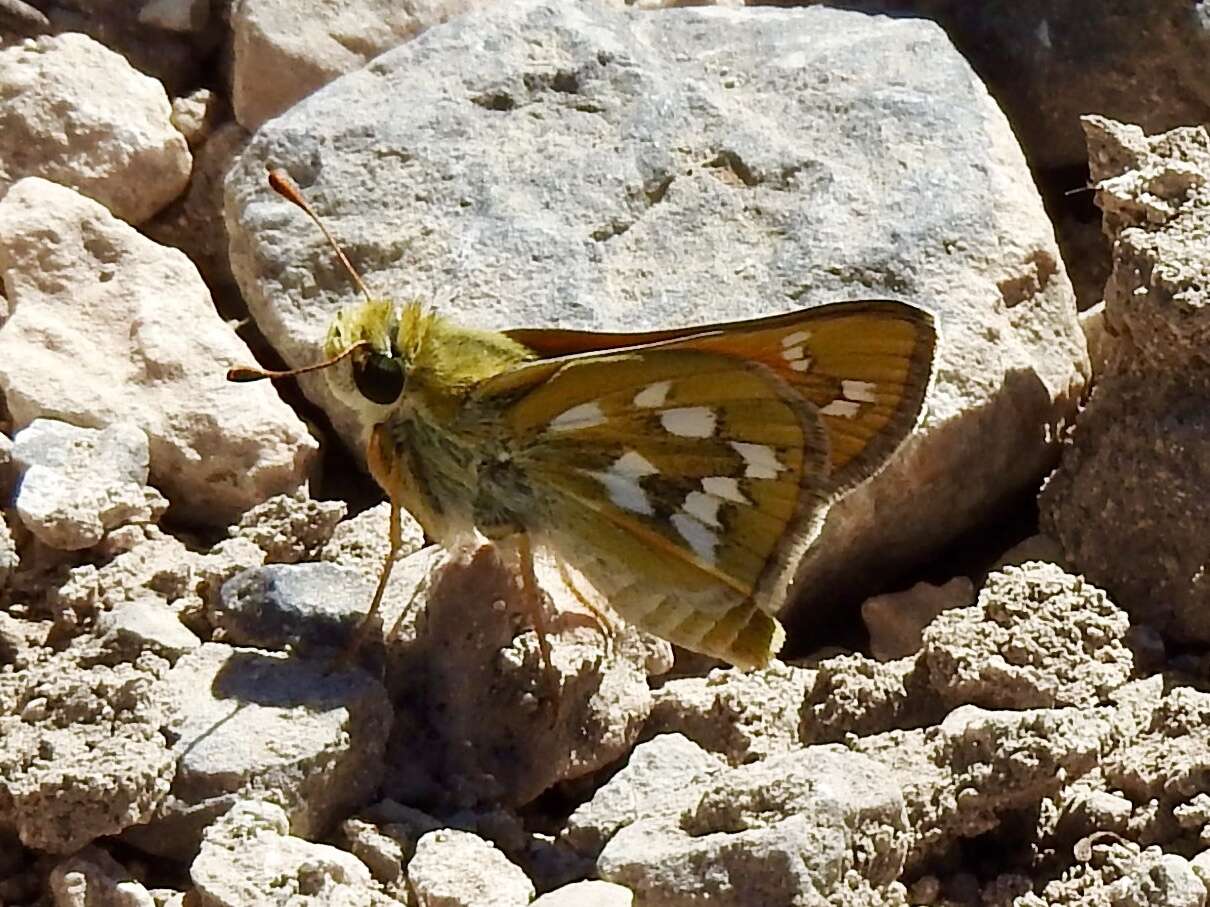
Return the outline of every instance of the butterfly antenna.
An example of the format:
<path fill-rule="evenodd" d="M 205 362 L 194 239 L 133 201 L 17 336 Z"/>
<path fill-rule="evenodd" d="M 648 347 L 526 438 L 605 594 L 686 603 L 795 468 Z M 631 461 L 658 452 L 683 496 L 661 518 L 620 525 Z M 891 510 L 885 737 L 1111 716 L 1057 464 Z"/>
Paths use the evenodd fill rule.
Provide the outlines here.
<path fill-rule="evenodd" d="M 272 189 L 284 198 L 303 210 L 321 231 L 355 284 L 368 301 L 374 301 L 363 280 L 348 259 L 342 248 L 303 196 L 301 191 L 284 170 L 271 168 L 268 173 L 268 181 Z M 226 376 L 228 381 L 242 383 L 266 379 L 271 380 L 295 376 L 328 368 L 351 355 L 370 346 L 369 341 L 362 341 L 352 345 L 339 354 L 324 361 L 295 369 L 277 371 L 245 366 L 234 366 L 229 369 Z"/>
<path fill-rule="evenodd" d="M 281 196 L 304 211 L 321 231 L 355 284 L 368 301 L 373 302 L 374 300 L 359 274 L 352 265 L 340 245 L 323 223 L 319 217 L 303 196 L 301 191 L 285 171 L 281 169 L 269 169 L 268 180 L 271 188 Z"/>
<path fill-rule="evenodd" d="M 236 366 L 229 368 L 226 377 L 229 382 L 244 383 L 265 379 L 279 379 L 328 368 L 360 350 L 368 348 L 372 345 L 367 341 L 358 341 L 339 354 L 321 362 L 295 369 L 278 371 L 268 370 L 245 366 Z"/>

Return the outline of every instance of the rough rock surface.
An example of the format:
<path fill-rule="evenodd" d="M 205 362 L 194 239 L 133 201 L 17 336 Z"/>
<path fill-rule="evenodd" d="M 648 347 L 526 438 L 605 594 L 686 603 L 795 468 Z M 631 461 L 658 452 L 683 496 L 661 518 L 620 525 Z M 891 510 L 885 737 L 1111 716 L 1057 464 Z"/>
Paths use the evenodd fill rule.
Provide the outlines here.
<path fill-rule="evenodd" d="M 368 573 L 377 574 L 390 550 L 389 527 L 390 503 L 384 502 L 342 521 L 335 527 L 319 554 L 320 559 L 336 562 L 346 566 L 356 566 Z M 410 513 L 402 512 L 401 517 L 402 548 L 400 557 L 405 558 L 424 548 L 424 532 Z"/>
<path fill-rule="evenodd" d="M 785 753 L 754 764 L 726 770 L 696 785 L 692 803 L 670 815 L 642 818 L 623 827 L 609 841 L 597 862 L 601 877 L 635 890 L 640 902 L 676 907 L 707 903 L 721 907 L 761 904 L 770 907 L 786 907 L 831 902 L 858 872 L 863 886 L 872 894 L 893 884 L 902 870 L 910 839 L 902 792 L 878 762 L 838 746 L 816 746 Z"/>
<path fill-rule="evenodd" d="M 21 473 L 14 509 L 26 528 L 45 544 L 57 549 L 74 550 L 95 546 L 109 530 L 129 523 L 154 523 L 167 507 L 167 501 L 154 489 L 147 487 L 149 454 L 147 434 L 131 423 L 115 423 L 101 430 L 83 428 L 49 419 L 36 419 L 15 435 L 12 457 Z"/>
<path fill-rule="evenodd" d="M 13 573 L 17 568 L 20 562 L 20 558 L 11 531 L 5 518 L 0 513 L 0 593 L 3 593 Z"/>
<path fill-rule="evenodd" d="M 83 34 L 46 36 L 0 50 L 0 196 L 22 177 L 39 176 L 76 189 L 105 206 L 117 217 L 136 225 L 148 219 L 183 191 L 190 176 L 191 158 L 185 139 L 171 123 L 171 107 L 162 85 L 133 68 L 123 57 Z"/>
<path fill-rule="evenodd" d="M 429 27 L 475 7 L 490 4 L 494 0 L 428 0 L 399 4 L 384 0 L 352 0 L 333 7 L 320 4 L 311 7 L 307 16 L 298 15 L 293 0 L 246 0 L 234 8 L 231 21 L 234 40 L 232 83 L 235 116 L 243 127 L 252 131 L 339 75 L 360 68 L 373 57 L 400 44 Z"/>
<path fill-rule="evenodd" d="M 201 641 L 160 598 L 148 596 L 136 600 L 123 602 L 110 611 L 98 617 L 96 625 L 101 644 L 107 651 L 131 653 L 150 651 L 173 663 L 182 655 L 200 645 Z"/>
<path fill-rule="evenodd" d="M 1055 472 L 1040 497 L 1042 527 L 1060 543 L 1073 566 L 1106 591 L 1140 623 L 1147 623 L 1180 640 L 1210 641 L 1210 578 L 1204 568 L 1210 557 L 1210 500 L 1203 492 L 1210 483 L 1210 367 L 1204 353 L 1210 338 L 1210 260 L 1206 255 L 1210 200 L 1210 131 L 1198 126 L 1148 138 L 1140 129 L 1099 118 L 1085 119 L 1093 178 L 1107 233 L 1114 242 L 1114 269 L 1106 288 L 1106 363 L 1098 383 Z"/>
<path fill-rule="evenodd" d="M 369 869 L 352 855 L 333 847 L 290 836 L 291 822 L 282 808 L 270 802 L 240 801 L 207 829 L 197 856 L 190 865 L 190 875 L 202 907 L 245 907 L 252 904 L 288 907 L 323 907 L 327 905 L 348 905 L 352 907 L 382 907 L 398 903 L 372 890 Z"/>
<path fill-rule="evenodd" d="M 421 836 L 408 868 L 410 886 L 418 907 L 525 907 L 534 899 L 534 886 L 521 870 L 513 864 L 491 843 L 471 833 L 449 829 L 440 829 Z"/>
<path fill-rule="evenodd" d="M 98 847 L 89 846 L 54 866 L 49 877 L 49 887 L 55 898 L 55 907 L 150 907 L 155 902 L 147 888 L 109 854 Z"/>
<path fill-rule="evenodd" d="M 241 516 L 239 522 L 232 530 L 231 536 L 249 539 L 265 552 L 265 562 L 271 564 L 292 564 L 307 560 L 314 560 L 329 541 L 336 527 L 345 516 L 347 508 L 343 501 L 321 501 L 312 499 L 306 489 L 300 488 L 292 494 L 278 495 L 254 507 Z"/>
<path fill-rule="evenodd" d="M 147 654 L 134 663 L 109 664 L 94 642 L 85 640 L 16 673 L 0 672 L 0 822 L 16 829 L 25 846 L 52 853 L 69 854 L 102 835 L 113 835 L 147 820 L 168 792 L 176 759 L 163 733 L 173 705 L 158 679 L 168 667 L 162 659 Z"/>
<path fill-rule="evenodd" d="M 651 715 L 644 734 L 681 733 L 707 750 L 721 755 L 732 764 L 741 764 L 799 746 L 802 703 L 817 679 L 816 672 L 775 661 L 765 670 L 748 673 L 728 669 L 711 671 L 706 677 L 689 677 L 670 680 L 654 691 Z"/>
<path fill-rule="evenodd" d="M 391 724 L 390 706 L 380 685 L 358 670 L 331 672 L 328 664 L 208 643 L 180 658 L 167 675 L 164 683 L 179 706 L 170 729 L 178 762 L 170 793 L 147 824 L 128 833 L 131 841 L 150 852 L 180 857 L 193 852 L 204 828 L 238 800 L 253 797 L 271 799 L 287 812 L 291 833 L 304 837 L 314 836 L 368 800 L 381 780 L 383 747 Z"/>
<path fill-rule="evenodd" d="M 726 763 L 680 734 L 662 734 L 634 748 L 626 765 L 568 818 L 561 835 L 562 840 L 579 852 L 595 858 L 617 830 L 632 822 L 661 815 L 674 815 L 693 803 L 696 788 L 726 767 Z"/>
<path fill-rule="evenodd" d="M 250 351 L 219 318 L 194 267 L 179 252 L 156 245 L 85 197 L 41 179 L 27 179 L 12 187 L 0 203 L 0 273 L 12 312 L 0 327 L 0 388 L 18 428 L 48 414 L 84 427 L 123 421 L 136 423 L 151 439 L 151 482 L 173 502 L 187 502 L 192 520 L 224 524 L 267 497 L 297 488 L 305 479 L 318 445 L 270 386 L 228 384 L 224 379 L 226 367 L 251 361 Z"/>
<path fill-rule="evenodd" d="M 854 740 L 854 749 L 878 761 L 901 786 L 912 834 L 906 862 L 909 870 L 961 839 L 975 837 L 999 827 L 1003 815 L 1037 806 L 1040 801 L 1057 793 L 1064 779 L 1085 773 L 1093 767 L 1109 726 L 1106 718 L 1077 708 L 1032 710 L 1020 712 L 990 711 L 965 705 L 951 713 L 941 724 L 924 730 L 895 731 Z"/>
<path fill-rule="evenodd" d="M 1125 641 L 1130 621 L 1099 589 L 1051 564 L 1033 562 L 990 575 L 974 606 L 944 612 L 926 628 L 921 655 L 933 687 L 946 708 L 968 703 L 985 707 L 1017 709 L 1097 704 L 1132 677 L 1133 657 Z"/>
<path fill-rule="evenodd" d="M 409 640 L 387 653 L 387 682 L 398 711 L 387 758 L 386 795 L 409 804 L 468 807 L 487 800 L 512 805 L 526 804 L 557 782 L 580 777 L 607 765 L 630 750 L 652 705 L 647 676 L 664 673 L 671 665 L 670 645 L 621 626 L 609 646 L 587 616 L 567 608 L 545 618 L 552 650 L 553 676 L 544 671 L 535 636 L 512 571 L 504 568 L 493 548 L 484 546 L 472 555 L 445 562 L 418 592 Z"/>
<path fill-rule="evenodd" d="M 243 571 L 223 584 L 218 602 L 208 610 L 208 619 L 227 643 L 274 650 L 298 647 L 309 652 L 320 646 L 338 648 L 347 644 L 368 609 L 374 589 L 373 581 L 356 570 L 327 563 L 303 563 L 258 567 Z"/>
<path fill-rule="evenodd" d="M 543 895 L 531 903 L 531 907 L 634 907 L 634 895 L 628 888 L 603 881 L 594 880 L 574 883 Z"/>
<path fill-rule="evenodd" d="M 939 311 L 944 335 L 925 427 L 883 474 L 836 507 L 801 585 L 805 596 L 842 587 L 857 595 L 862 579 L 934 548 L 1045 472 L 1055 451 L 1045 429 L 1070 413 L 1087 374 L 1085 344 L 1053 235 L 1010 129 L 969 68 L 933 24 L 824 9 L 688 9 L 646 14 L 594 6 L 526 1 L 487 9 L 437 27 L 318 92 L 260 129 L 227 179 L 227 211 L 235 275 L 261 330 L 290 364 L 311 363 L 332 312 L 356 293 L 312 226 L 264 185 L 266 163 L 287 168 L 346 244 L 376 291 L 400 299 L 458 288 L 444 310 L 480 326 L 552 325 L 641 329 L 778 312 L 841 298 L 888 296 L 916 300 Z M 357 431 L 318 381 L 303 381 L 356 448 Z M 501 151 L 531 145 L 548 149 L 536 158 Z"/>
<path fill-rule="evenodd" d="M 1163 852 L 1158 848 L 1141 849 L 1136 845 L 1119 841 L 1106 841 L 1090 848 L 1091 859 L 1075 867 L 1063 878 L 1049 882 L 1040 893 L 1027 892 L 1014 902 L 1014 907 L 1049 907 L 1053 905 L 1069 905 L 1073 907 L 1096 907 L 1103 904 L 1121 905 L 1125 907 L 1205 907 L 1207 895 L 1206 883 L 1197 875 L 1197 866 L 1178 855 Z"/>
<path fill-rule="evenodd" d="M 1124 834 L 1144 844 L 1157 843 L 1180 853 L 1195 854 L 1210 845 L 1210 731 L 1206 722 L 1210 714 L 1210 694 L 1171 683 L 1176 679 L 1156 676 L 1118 694 L 1116 722 L 1119 730 L 1100 767 L 1103 788 L 1125 799 L 1130 807 Z"/>

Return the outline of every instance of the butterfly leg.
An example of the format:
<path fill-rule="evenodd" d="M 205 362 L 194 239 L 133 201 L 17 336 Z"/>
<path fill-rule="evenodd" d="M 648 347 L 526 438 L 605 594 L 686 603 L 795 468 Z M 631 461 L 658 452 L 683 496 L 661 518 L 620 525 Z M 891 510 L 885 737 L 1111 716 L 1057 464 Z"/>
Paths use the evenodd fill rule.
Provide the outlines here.
<path fill-rule="evenodd" d="M 592 601 L 589 595 L 585 594 L 569 571 L 565 562 L 559 558 L 557 562 L 561 579 L 580 605 L 584 607 L 602 638 L 605 655 L 612 653 L 617 634 L 617 629 L 612 619 Z"/>
<path fill-rule="evenodd" d="M 558 679 L 554 669 L 547 632 L 541 591 L 537 584 L 534 568 L 532 544 L 527 533 L 520 533 L 517 537 L 516 548 L 518 555 L 521 584 L 522 605 L 529 613 L 531 622 L 536 634 L 549 692 L 553 701 L 557 700 L 559 691 Z"/>
<path fill-rule="evenodd" d="M 351 663 L 365 640 L 379 611 L 392 570 L 402 548 L 401 508 L 397 500 L 391 499 L 390 504 L 389 533 L 390 548 L 380 571 L 376 588 L 369 608 L 359 625 L 341 658 L 340 663 L 342 667 Z"/>

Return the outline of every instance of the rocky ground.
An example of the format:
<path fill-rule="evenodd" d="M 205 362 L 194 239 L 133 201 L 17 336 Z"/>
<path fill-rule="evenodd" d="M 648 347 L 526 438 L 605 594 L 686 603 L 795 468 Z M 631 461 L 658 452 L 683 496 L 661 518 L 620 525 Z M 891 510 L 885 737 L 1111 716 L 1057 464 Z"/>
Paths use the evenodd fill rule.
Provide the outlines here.
<path fill-rule="evenodd" d="M 1202 2 L 986 4 L 925 0 L 680 9 L 668 2 L 153 0 L 0 0 L 0 905 L 79 907 L 408 904 L 417 907 L 753 907 L 859 905 L 1199 907 L 1210 891 L 1210 236 L 1210 13 Z M 387 544 L 387 511 L 362 470 L 360 429 L 320 383 L 229 385 L 229 365 L 311 363 L 331 313 L 356 295 L 311 226 L 264 186 L 266 165 L 289 170 L 379 293 L 437 298 L 449 313 L 485 326 L 659 327 L 764 314 L 841 298 L 892 296 L 927 306 L 942 324 L 936 376 L 921 427 L 885 471 L 838 503 L 799 572 L 785 661 L 751 674 L 722 668 L 626 628 L 608 645 L 565 606 L 553 625 L 554 699 L 512 577 L 488 547 L 452 564 L 408 521 L 380 632 L 351 664 L 337 658 L 366 609 Z"/>

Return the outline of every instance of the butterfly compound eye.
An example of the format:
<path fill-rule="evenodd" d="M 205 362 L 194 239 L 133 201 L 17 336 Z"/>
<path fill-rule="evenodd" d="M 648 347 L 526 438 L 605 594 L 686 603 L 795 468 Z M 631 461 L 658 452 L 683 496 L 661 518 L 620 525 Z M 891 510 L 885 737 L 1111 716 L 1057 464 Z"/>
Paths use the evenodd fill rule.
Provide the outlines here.
<path fill-rule="evenodd" d="M 371 352 L 370 356 L 353 362 L 353 378 L 358 391 L 367 399 L 377 404 L 388 405 L 395 402 L 402 393 L 404 385 L 404 371 L 398 359 Z"/>

